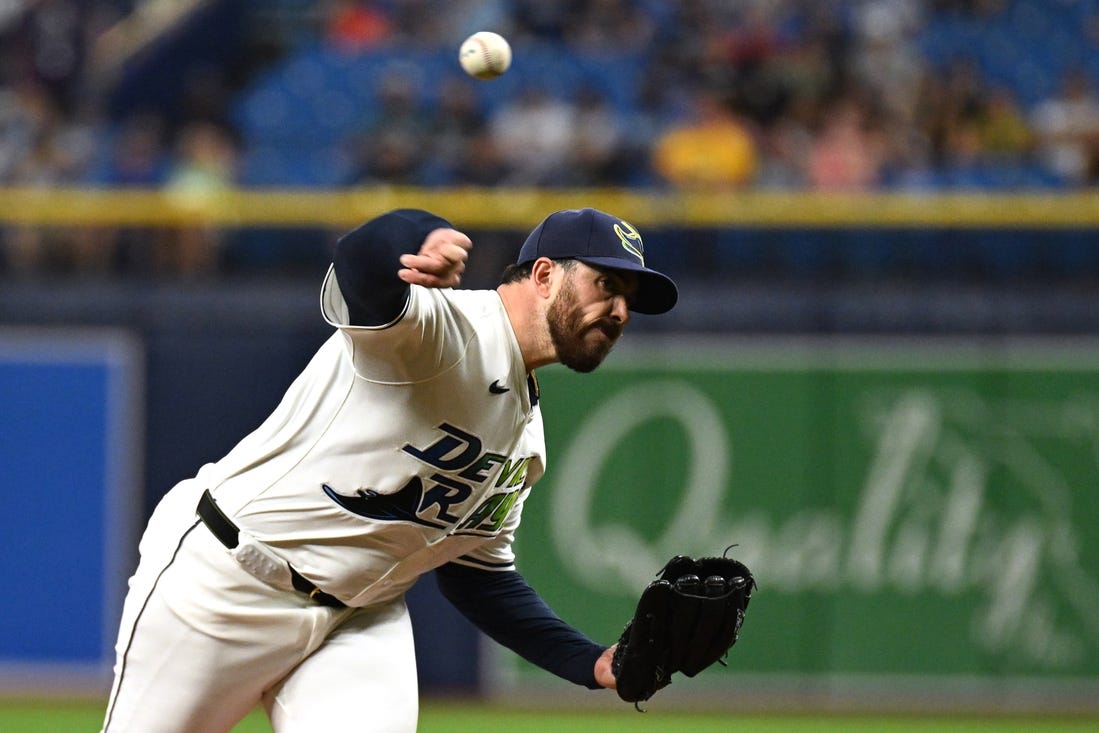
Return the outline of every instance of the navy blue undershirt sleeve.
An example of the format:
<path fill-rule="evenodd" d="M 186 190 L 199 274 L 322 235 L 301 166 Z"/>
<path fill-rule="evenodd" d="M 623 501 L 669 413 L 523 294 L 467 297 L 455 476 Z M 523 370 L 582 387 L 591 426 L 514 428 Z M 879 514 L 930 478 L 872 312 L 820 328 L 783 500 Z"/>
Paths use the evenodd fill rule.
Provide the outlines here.
<path fill-rule="evenodd" d="M 400 280 L 396 274 L 401 267 L 399 260 L 400 255 L 418 252 L 426 236 L 436 228 L 451 228 L 451 223 L 426 211 L 414 209 L 401 209 L 386 213 L 369 221 L 340 238 L 336 245 L 333 261 L 335 277 L 348 308 L 351 325 L 368 326 L 379 326 L 391 323 L 401 315 L 408 299 L 409 285 Z"/>
<path fill-rule="evenodd" d="M 494 640 L 536 665 L 568 681 L 593 689 L 602 688 L 594 679 L 594 664 L 606 648 L 596 643 L 557 616 L 517 571 L 489 571 L 450 563 L 435 570 L 437 582 L 444 597 L 478 628 Z"/>

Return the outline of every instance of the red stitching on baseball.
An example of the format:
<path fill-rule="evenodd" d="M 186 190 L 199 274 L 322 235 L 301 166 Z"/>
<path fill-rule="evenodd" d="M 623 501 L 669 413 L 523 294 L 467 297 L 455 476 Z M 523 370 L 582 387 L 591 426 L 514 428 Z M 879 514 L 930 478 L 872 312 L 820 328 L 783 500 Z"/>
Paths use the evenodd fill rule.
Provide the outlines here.
<path fill-rule="evenodd" d="M 492 71 L 496 71 L 495 66 L 492 61 L 492 59 L 488 45 L 483 38 L 479 37 L 475 38 L 475 40 L 480 47 L 482 52 L 483 60 L 487 70 Z"/>

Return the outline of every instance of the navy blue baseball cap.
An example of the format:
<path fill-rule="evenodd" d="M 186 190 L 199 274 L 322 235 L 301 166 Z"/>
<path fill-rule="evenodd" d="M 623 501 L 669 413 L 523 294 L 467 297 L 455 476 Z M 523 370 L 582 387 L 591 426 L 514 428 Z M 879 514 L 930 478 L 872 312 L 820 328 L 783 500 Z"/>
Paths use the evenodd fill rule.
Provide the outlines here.
<path fill-rule="evenodd" d="M 645 266 L 643 242 L 640 233 L 629 223 L 604 212 L 591 208 L 558 211 L 548 216 L 528 236 L 520 251 L 516 264 L 524 264 L 542 257 L 553 259 L 574 259 L 593 266 L 637 273 L 639 280 L 638 291 L 629 306 L 630 310 L 645 314 L 658 314 L 667 312 L 676 304 L 678 297 L 677 286 L 669 277 Z"/>

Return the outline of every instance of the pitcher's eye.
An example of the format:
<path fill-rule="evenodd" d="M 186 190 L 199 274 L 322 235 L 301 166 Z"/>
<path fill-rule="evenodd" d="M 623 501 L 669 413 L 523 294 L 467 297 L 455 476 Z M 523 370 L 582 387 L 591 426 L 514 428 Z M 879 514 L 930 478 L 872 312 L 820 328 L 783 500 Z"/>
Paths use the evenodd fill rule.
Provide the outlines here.
<path fill-rule="evenodd" d="M 607 277 L 598 279 L 597 283 L 602 292 L 609 297 L 615 297 L 621 295 L 625 295 L 626 290 L 624 284 L 619 279 Z"/>

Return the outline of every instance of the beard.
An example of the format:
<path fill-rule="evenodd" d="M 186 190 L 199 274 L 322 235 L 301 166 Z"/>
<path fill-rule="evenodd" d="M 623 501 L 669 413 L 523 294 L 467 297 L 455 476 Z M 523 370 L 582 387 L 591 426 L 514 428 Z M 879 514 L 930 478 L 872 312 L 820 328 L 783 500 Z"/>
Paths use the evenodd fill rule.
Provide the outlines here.
<path fill-rule="evenodd" d="M 550 338 L 556 350 L 559 362 L 572 370 L 583 373 L 591 372 L 599 366 L 612 349 L 622 330 L 622 325 L 612 318 L 602 318 L 586 326 L 582 322 L 582 314 L 571 280 L 566 280 L 557 297 L 547 310 L 547 322 Z"/>

